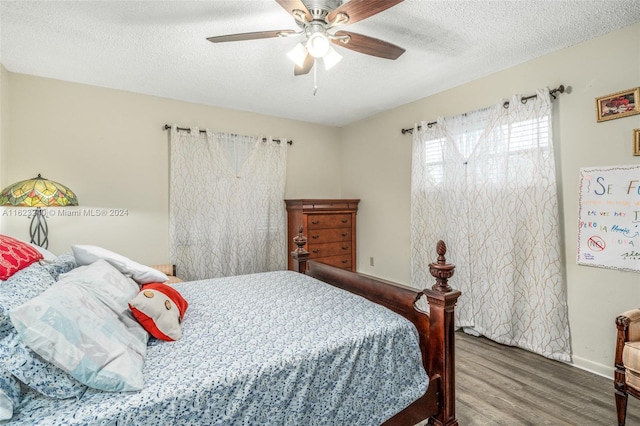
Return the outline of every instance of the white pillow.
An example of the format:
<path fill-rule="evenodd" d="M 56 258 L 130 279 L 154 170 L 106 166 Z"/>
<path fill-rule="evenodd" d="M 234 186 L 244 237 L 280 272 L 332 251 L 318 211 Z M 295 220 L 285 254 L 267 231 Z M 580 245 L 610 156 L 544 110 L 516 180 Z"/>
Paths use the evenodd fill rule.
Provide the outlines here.
<path fill-rule="evenodd" d="M 126 257 L 103 248 L 91 245 L 73 245 L 72 250 L 75 258 L 78 265 L 89 265 L 98 260 L 103 259 L 107 261 L 125 275 L 131 276 L 134 280 L 140 284 L 145 284 L 154 282 L 158 282 L 162 283 L 168 281 L 168 277 L 163 273 L 153 268 L 138 263 Z"/>
<path fill-rule="evenodd" d="M 85 385 L 107 391 L 131 391 L 143 389 L 143 370 L 148 334 L 133 317 L 128 308 L 128 301 L 138 293 L 140 287 L 131 279 L 126 277 L 106 261 L 100 260 L 88 266 L 80 267 L 60 276 L 60 280 L 40 295 L 10 311 L 11 320 L 18 333 L 27 346 L 47 361 L 55 365 Z"/>
<path fill-rule="evenodd" d="M 43 259 L 41 259 L 47 262 L 52 262 L 56 261 L 58 257 L 56 255 L 44 248 L 32 243 L 30 243 L 30 245 L 43 255 Z"/>
<path fill-rule="evenodd" d="M 0 421 L 5 420 L 11 419 L 13 415 L 13 401 L 6 395 L 2 389 L 0 389 Z"/>
<path fill-rule="evenodd" d="M 21 395 L 20 394 L 20 388 L 18 383 L 14 377 L 3 369 L 0 369 L 0 421 L 11 419 L 13 415 L 14 408 L 19 404 Z"/>

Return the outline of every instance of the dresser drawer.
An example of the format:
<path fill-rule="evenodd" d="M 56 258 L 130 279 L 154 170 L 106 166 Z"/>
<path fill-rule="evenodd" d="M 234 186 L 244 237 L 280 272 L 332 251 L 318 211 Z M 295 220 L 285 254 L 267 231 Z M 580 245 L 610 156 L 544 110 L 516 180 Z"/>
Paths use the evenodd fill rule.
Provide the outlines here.
<path fill-rule="evenodd" d="M 310 254 L 310 259 L 313 259 L 321 257 L 343 255 L 350 254 L 352 248 L 351 241 L 344 241 L 342 242 L 338 242 L 319 244 L 309 244 L 308 250 Z"/>
<path fill-rule="evenodd" d="M 351 214 L 336 214 L 314 215 L 309 214 L 307 224 L 309 230 L 317 229 L 334 228 L 342 228 L 340 227 L 351 228 Z"/>
<path fill-rule="evenodd" d="M 355 271 L 357 252 L 356 241 L 356 224 L 359 199 L 294 199 L 285 201 L 287 208 L 287 229 L 288 253 L 298 250 L 294 240 L 298 235 L 301 225 L 306 242 L 304 248 L 309 254 L 309 259 L 331 265 L 343 269 Z M 289 270 L 299 270 L 301 264 L 289 255 L 288 266 Z"/>
<path fill-rule="evenodd" d="M 334 256 L 317 258 L 313 259 L 315 261 L 337 267 L 352 270 L 352 261 L 351 255 L 345 255 L 343 256 Z"/>
<path fill-rule="evenodd" d="M 312 210 L 318 211 L 325 210 L 329 211 L 346 210 L 357 210 L 357 206 L 360 200 L 351 200 L 306 200 L 303 204 L 303 210 L 314 211 Z"/>
<path fill-rule="evenodd" d="M 343 241 L 347 241 L 351 242 L 352 238 L 351 228 L 335 228 L 331 229 L 317 229 L 313 230 L 308 233 L 308 244 L 317 244 L 322 243 Z"/>

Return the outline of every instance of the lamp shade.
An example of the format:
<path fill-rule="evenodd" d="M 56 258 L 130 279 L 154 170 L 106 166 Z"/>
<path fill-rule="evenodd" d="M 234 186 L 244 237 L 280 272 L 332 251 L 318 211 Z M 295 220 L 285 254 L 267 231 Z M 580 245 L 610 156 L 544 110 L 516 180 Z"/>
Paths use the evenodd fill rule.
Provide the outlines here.
<path fill-rule="evenodd" d="M 310 55 L 316 58 L 320 58 L 327 54 L 331 46 L 328 37 L 324 33 L 320 32 L 315 32 L 309 37 L 307 42 L 306 47 Z"/>
<path fill-rule="evenodd" d="M 291 51 L 286 54 L 294 63 L 300 67 L 303 67 L 306 58 L 308 54 L 306 47 L 299 42 Z"/>
<path fill-rule="evenodd" d="M 53 207 L 78 206 L 78 201 L 74 192 L 67 187 L 59 183 L 43 178 L 39 173 L 37 177 L 15 183 L 3 189 L 0 195 L 0 205 L 4 206 L 27 207 Z"/>
<path fill-rule="evenodd" d="M 342 58 L 342 57 L 331 45 L 327 53 L 327 54 L 324 55 L 323 59 L 325 67 L 325 69 L 329 70 L 330 69 L 338 63 Z"/>

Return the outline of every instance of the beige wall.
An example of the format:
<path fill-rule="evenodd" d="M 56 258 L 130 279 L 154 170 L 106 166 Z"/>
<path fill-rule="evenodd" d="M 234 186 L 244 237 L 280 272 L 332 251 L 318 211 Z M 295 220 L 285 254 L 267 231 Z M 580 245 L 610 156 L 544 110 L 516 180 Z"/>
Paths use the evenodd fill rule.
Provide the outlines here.
<path fill-rule="evenodd" d="M 4 186 L 6 179 L 6 169 L 5 165 L 6 151 L 6 143 L 4 143 L 8 120 L 8 109 L 6 106 L 9 97 L 4 95 L 9 91 L 7 89 L 8 81 L 6 69 L 0 63 L 0 191 Z M 5 221 L 4 217 L 0 213 L 0 229 L 3 229 Z"/>
<path fill-rule="evenodd" d="M 563 219 L 567 285 L 573 356 L 574 364 L 608 375 L 612 373 L 615 332 L 614 319 L 620 313 L 640 304 L 640 274 L 576 265 L 576 255 L 579 169 L 585 166 L 640 165 L 640 157 L 632 157 L 632 130 L 640 127 L 640 115 L 599 123 L 595 119 L 595 98 L 618 91 L 640 86 L 640 23 L 595 40 L 560 51 L 350 125 L 342 130 L 343 156 L 349 167 L 342 167 L 342 196 L 362 198 L 358 219 L 358 271 L 409 284 L 409 250 L 411 135 L 401 135 L 400 130 L 422 120 L 432 121 L 438 117 L 455 115 L 493 104 L 516 93 L 529 94 L 542 87 L 554 88 L 561 84 L 571 87 L 571 93 L 562 95 L 555 101 L 554 133 L 560 170 L 559 185 Z M 368 262 L 371 256 L 375 259 L 373 268 Z"/>
<path fill-rule="evenodd" d="M 8 108 L 5 106 L 8 101 L 8 96 L 2 96 L 8 92 L 7 87 L 8 81 L 6 69 L 0 63 L 0 187 L 4 188 L 3 184 L 4 184 L 6 176 L 6 168 L 3 163 L 5 156 L 5 145 L 3 142 L 6 131 L 8 120 Z"/>
<path fill-rule="evenodd" d="M 148 96 L 18 74 L 8 73 L 3 77 L 9 81 L 7 93 L 2 92 L 2 98 L 9 106 L 11 117 L 4 134 L 7 156 L 0 165 L 7 172 L 2 185 L 29 178 L 38 174 L 66 185 L 77 193 L 82 211 L 98 208 L 119 208 L 128 210 L 127 217 L 49 217 L 50 250 L 56 253 L 67 252 L 72 244 L 80 243 L 100 245 L 145 263 L 168 262 L 168 132 L 163 130 L 164 123 L 169 123 L 251 135 L 264 135 L 292 139 L 295 143 L 289 148 L 286 190 L 286 198 L 340 196 L 338 141 L 339 130 L 335 128 Z M 3 225 L 2 232 L 28 240 L 28 219 L 9 216 Z"/>

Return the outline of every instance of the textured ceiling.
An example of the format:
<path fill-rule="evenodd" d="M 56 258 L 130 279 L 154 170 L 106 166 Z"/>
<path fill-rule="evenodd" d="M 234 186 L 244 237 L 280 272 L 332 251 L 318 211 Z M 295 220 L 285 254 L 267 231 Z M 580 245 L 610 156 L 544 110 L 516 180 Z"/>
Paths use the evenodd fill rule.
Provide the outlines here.
<path fill-rule="evenodd" d="M 208 42 L 207 37 L 232 33 L 288 29 L 298 29 L 292 17 L 273 0 L 235 1 L 16 1 L 0 0 L 0 61 L 9 71 L 246 111 L 336 126 L 341 126 L 377 113 L 424 97 L 640 21 L 640 0 L 555 0 L 505 1 L 407 0 L 375 16 L 348 26 L 347 30 L 381 39 L 405 48 L 407 52 L 394 62 L 338 48 L 344 59 L 329 72 L 317 63 L 317 92 L 314 97 L 314 72 L 294 78 L 292 64 L 286 54 L 301 38 L 278 38 L 215 44 Z"/>

